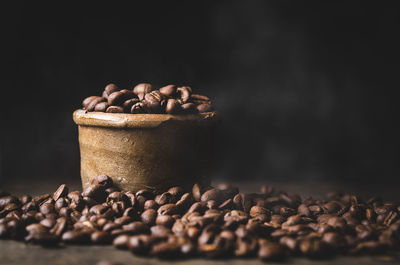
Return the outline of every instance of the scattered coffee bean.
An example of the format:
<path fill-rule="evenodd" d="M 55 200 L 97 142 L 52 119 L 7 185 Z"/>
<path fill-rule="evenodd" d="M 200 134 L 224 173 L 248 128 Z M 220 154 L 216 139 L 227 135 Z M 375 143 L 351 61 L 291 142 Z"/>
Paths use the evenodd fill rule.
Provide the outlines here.
<path fill-rule="evenodd" d="M 190 193 L 179 187 L 173 187 L 164 192 L 156 194 L 147 189 L 136 192 L 122 191 L 115 187 L 111 178 L 103 175 L 95 178 L 89 187 L 82 192 L 76 191 L 68 192 L 67 186 L 63 184 L 52 195 L 46 194 L 31 198 L 28 194 L 18 198 L 5 192 L 0 192 L 0 239 L 16 239 L 52 247 L 59 243 L 72 244 L 113 244 L 116 248 L 127 249 L 138 255 L 151 255 L 165 259 L 193 256 L 197 254 L 208 258 L 237 257 L 253 257 L 257 255 L 262 260 L 282 260 L 287 254 L 302 255 L 312 258 L 325 258 L 337 253 L 344 254 L 379 254 L 391 249 L 398 248 L 400 240 L 400 205 L 373 198 L 365 200 L 357 196 L 342 194 L 329 194 L 328 200 L 317 200 L 292 195 L 263 186 L 260 194 L 245 194 L 228 185 L 220 185 L 216 188 L 194 185 Z M 182 97 L 187 91 L 170 93 Z M 197 95 L 197 100 L 206 99 Z"/>

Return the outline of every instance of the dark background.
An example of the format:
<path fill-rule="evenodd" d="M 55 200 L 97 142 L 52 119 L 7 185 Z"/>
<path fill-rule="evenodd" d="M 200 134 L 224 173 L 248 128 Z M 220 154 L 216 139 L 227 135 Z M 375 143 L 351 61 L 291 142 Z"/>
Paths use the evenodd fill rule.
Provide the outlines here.
<path fill-rule="evenodd" d="M 389 2 L 341 1 L 141 1 L 135 5 L 125 5 L 110 0 L 108 4 L 74 5 L 25 1 L 3 9 L 6 20 L 2 38 L 5 45 L 3 60 L 7 67 L 1 99 L 1 118 L 0 181 L 50 178 L 67 179 L 79 179 L 79 149 L 77 143 L 77 129 L 72 120 L 72 112 L 79 107 L 82 99 L 90 95 L 99 94 L 107 83 L 114 82 L 124 88 L 132 88 L 134 84 L 147 81 L 157 86 L 173 83 L 190 85 L 198 92 L 206 94 L 212 98 L 223 119 L 217 135 L 217 165 L 214 175 L 219 178 L 294 181 L 301 179 L 311 180 L 342 181 L 399 184 L 400 133 L 398 112 L 399 68 L 399 8 Z"/>

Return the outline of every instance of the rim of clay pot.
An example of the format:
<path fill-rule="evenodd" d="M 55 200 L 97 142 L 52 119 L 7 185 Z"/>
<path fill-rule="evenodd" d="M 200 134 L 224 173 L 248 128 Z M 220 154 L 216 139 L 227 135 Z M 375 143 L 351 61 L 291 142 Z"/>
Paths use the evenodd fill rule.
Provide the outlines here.
<path fill-rule="evenodd" d="M 73 119 L 75 123 L 79 125 L 103 127 L 122 128 L 154 128 L 168 122 L 192 122 L 202 124 L 212 124 L 218 120 L 217 112 L 209 112 L 194 114 L 170 115 L 172 114 L 138 114 L 116 113 L 94 112 L 88 112 L 82 109 L 79 109 L 73 112 Z"/>

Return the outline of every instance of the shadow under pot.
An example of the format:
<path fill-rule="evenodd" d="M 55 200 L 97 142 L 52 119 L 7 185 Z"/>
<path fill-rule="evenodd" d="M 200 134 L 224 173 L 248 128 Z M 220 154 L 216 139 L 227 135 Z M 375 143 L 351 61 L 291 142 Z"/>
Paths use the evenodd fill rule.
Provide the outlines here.
<path fill-rule="evenodd" d="M 76 110 L 73 114 L 73 119 L 78 126 L 81 163 L 81 173 L 82 185 L 84 189 L 89 186 L 93 178 L 99 175 L 107 175 L 111 177 L 116 185 L 125 190 L 137 191 L 144 188 L 162 192 L 172 186 L 179 185 L 185 188 L 189 188 L 195 183 L 209 185 L 213 158 L 213 151 L 214 133 L 217 122 L 217 114 L 213 112 L 183 115 L 155 114 L 135 114 L 88 112 L 84 110 Z"/>

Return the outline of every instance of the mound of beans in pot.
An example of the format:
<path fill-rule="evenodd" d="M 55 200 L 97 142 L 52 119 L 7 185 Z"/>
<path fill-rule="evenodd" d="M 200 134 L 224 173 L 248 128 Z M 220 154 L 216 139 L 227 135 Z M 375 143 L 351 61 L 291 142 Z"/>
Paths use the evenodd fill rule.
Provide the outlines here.
<path fill-rule="evenodd" d="M 145 113 L 154 114 L 190 114 L 208 112 L 213 110 L 211 100 L 206 96 L 192 93 L 191 87 L 187 86 L 183 86 L 169 85 L 162 87 L 157 90 L 153 89 L 152 85 L 148 83 L 140 83 L 131 90 L 118 88 L 115 84 L 108 84 L 105 88 L 101 96 L 90 96 L 83 100 L 82 105 L 85 110 L 89 112 L 96 111 L 96 112 L 119 113 L 124 113 L 141 114 Z"/>
<path fill-rule="evenodd" d="M 259 193 L 242 194 L 239 189 L 226 184 L 217 187 L 194 185 L 191 190 L 185 190 L 178 186 L 159 193 L 144 189 L 136 192 L 122 191 L 115 187 L 110 177 L 103 175 L 95 178 L 90 186 L 83 191 L 70 191 L 64 183 L 52 194 L 45 194 L 34 197 L 24 195 L 18 198 L 6 192 L 0 192 L 0 239 L 13 239 L 48 246 L 54 246 L 60 244 L 93 244 L 102 245 L 113 244 L 116 248 L 129 250 L 136 255 L 158 257 L 162 259 L 172 259 L 194 257 L 218 258 L 245 257 L 257 257 L 263 260 L 281 260 L 289 256 L 303 256 L 311 258 L 327 258 L 339 254 L 344 255 L 381 254 L 400 247 L 400 205 L 382 200 L 375 197 L 365 200 L 355 195 L 334 193 L 328 194 L 326 199 L 319 200 L 275 190 L 268 186 L 262 186 Z"/>

